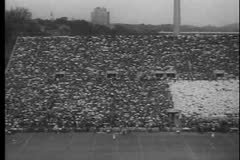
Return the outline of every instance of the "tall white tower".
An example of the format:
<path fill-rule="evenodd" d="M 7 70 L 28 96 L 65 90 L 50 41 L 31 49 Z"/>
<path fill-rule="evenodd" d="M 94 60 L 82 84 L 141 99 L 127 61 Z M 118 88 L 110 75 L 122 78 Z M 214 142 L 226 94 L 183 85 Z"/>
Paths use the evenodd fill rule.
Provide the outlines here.
<path fill-rule="evenodd" d="M 54 20 L 54 16 L 52 11 L 50 14 L 50 20 L 54 21 L 52 20 Z"/>
<path fill-rule="evenodd" d="M 181 13 L 180 0 L 174 0 L 174 35 L 179 35 L 180 31 L 181 19 Z"/>

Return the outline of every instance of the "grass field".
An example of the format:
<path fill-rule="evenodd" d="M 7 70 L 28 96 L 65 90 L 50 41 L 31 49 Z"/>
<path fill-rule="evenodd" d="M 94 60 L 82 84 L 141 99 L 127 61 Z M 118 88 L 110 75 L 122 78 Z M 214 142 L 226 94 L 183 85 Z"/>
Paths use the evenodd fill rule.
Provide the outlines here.
<path fill-rule="evenodd" d="M 50 133 L 20 133 L 6 136 L 5 140 L 6 148 L 6 160 L 239 160 L 239 135 L 235 133 L 229 134 L 225 134 L 217 133 L 213 139 L 209 133 L 200 134 L 196 133 L 182 133 L 178 135 L 175 133 L 168 133 L 162 132 L 160 133 L 133 133 L 123 136 L 118 134 L 117 139 L 113 140 L 111 134 L 78 133 L 62 133 L 58 134 Z"/>

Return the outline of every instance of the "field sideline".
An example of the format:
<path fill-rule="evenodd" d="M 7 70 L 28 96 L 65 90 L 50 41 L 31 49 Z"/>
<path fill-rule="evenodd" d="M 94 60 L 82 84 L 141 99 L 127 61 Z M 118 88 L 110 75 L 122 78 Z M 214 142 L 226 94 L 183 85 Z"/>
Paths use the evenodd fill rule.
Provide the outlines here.
<path fill-rule="evenodd" d="M 200 134 L 198 133 L 183 133 L 179 134 L 173 133 L 161 132 L 159 133 L 133 133 L 123 136 L 119 134 L 115 140 L 112 139 L 112 134 L 77 133 L 62 133 L 58 134 L 50 133 L 21 133 L 5 136 L 6 156 L 6 160 L 239 160 L 239 135 L 235 133 L 227 134 L 217 133 L 213 139 L 209 133 Z"/>

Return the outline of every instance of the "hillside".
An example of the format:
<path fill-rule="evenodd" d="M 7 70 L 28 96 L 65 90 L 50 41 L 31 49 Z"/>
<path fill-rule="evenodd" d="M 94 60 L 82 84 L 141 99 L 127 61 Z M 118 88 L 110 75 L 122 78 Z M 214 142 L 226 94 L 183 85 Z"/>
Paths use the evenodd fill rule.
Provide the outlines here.
<path fill-rule="evenodd" d="M 239 32 L 239 23 L 233 23 L 235 24 L 231 24 L 219 27 L 210 25 L 199 27 L 200 26 L 186 25 L 182 25 L 181 27 L 181 31 L 184 32 Z M 171 24 L 153 25 L 137 24 L 114 24 L 116 25 L 124 27 L 128 29 L 135 30 L 136 32 L 143 33 L 148 33 L 161 32 L 161 31 L 165 32 L 169 32 L 173 31 L 173 25 Z"/>

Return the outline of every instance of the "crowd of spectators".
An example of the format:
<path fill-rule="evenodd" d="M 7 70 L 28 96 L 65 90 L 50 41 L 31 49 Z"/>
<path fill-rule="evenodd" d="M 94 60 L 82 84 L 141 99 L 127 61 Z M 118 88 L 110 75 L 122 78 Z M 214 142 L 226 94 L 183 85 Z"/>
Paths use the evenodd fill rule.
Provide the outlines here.
<path fill-rule="evenodd" d="M 218 126 L 226 122 L 228 125 L 228 127 L 238 127 L 239 107 L 239 80 L 220 80 L 218 81 L 178 81 L 170 83 L 170 89 L 172 96 L 172 100 L 174 104 L 174 109 L 179 109 L 184 116 L 182 123 L 183 127 L 191 127 L 195 124 L 200 124 L 207 128 L 211 128 L 213 120 L 214 121 L 214 125 Z"/>
<path fill-rule="evenodd" d="M 5 90 L 6 94 L 5 110 L 6 114 L 6 130 L 50 129 L 57 124 L 61 127 L 67 129 L 73 129 L 80 128 L 88 129 L 92 127 L 96 128 L 100 128 L 106 125 L 113 127 L 121 126 L 136 127 L 156 127 L 168 125 L 168 118 L 166 110 L 173 107 L 172 98 L 168 82 L 169 78 L 159 77 L 155 75 L 155 71 L 166 71 L 173 70 L 178 74 L 170 80 L 216 80 L 216 76 L 213 73 L 214 70 L 224 70 L 226 74 L 225 79 L 237 79 L 239 72 L 239 35 L 185 35 L 176 37 L 169 35 L 119 35 L 115 36 L 107 35 L 101 35 L 99 36 L 82 36 L 70 37 L 66 36 L 56 37 L 19 37 L 5 74 L 6 80 Z"/>
<path fill-rule="evenodd" d="M 227 81 L 189 81 L 191 82 L 185 81 L 178 81 L 171 84 L 170 87 L 171 92 L 174 105 L 174 108 L 181 110 L 184 115 L 189 116 L 194 114 L 198 114 L 203 117 L 209 117 L 218 115 L 218 116 L 222 115 L 223 116 L 230 113 L 239 113 L 239 81 L 233 80 Z"/>

